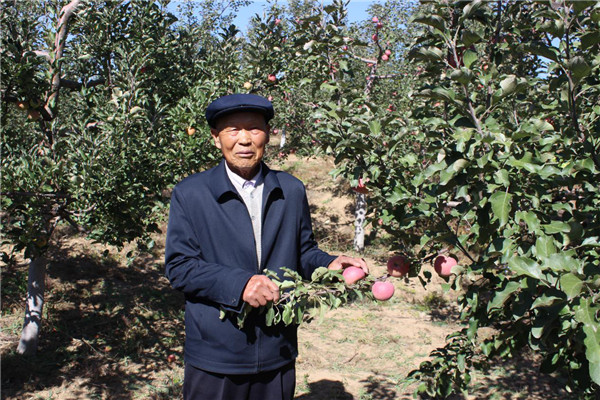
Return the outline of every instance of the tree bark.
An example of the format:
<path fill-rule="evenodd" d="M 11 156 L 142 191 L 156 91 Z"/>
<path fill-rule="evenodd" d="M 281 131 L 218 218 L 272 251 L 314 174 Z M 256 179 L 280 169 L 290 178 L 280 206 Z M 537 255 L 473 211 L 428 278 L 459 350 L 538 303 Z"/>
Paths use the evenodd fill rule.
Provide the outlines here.
<path fill-rule="evenodd" d="M 20 354 L 26 355 L 35 354 L 37 350 L 39 333 L 41 325 L 42 314 L 44 302 L 46 267 L 47 259 L 43 256 L 39 256 L 30 260 L 29 268 L 26 308 L 23 328 L 17 351 Z"/>
<path fill-rule="evenodd" d="M 365 237 L 364 228 L 364 223 L 366 215 L 366 199 L 365 194 L 361 193 L 357 193 L 356 199 L 355 216 L 355 229 L 354 246 L 354 250 L 360 253 L 364 252 L 364 235 Z"/>

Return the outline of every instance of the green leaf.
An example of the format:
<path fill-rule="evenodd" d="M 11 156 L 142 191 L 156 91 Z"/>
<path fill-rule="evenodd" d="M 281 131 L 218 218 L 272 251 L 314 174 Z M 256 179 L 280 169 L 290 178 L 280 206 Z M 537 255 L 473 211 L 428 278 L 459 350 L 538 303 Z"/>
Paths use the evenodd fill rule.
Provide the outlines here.
<path fill-rule="evenodd" d="M 461 20 L 464 20 L 470 17 L 484 4 L 484 0 L 474 0 L 469 3 L 463 8 L 463 13 L 461 16 Z"/>
<path fill-rule="evenodd" d="M 525 212 L 520 211 L 515 214 L 515 218 L 517 222 L 524 221 L 527 225 L 528 230 L 533 233 L 542 234 L 540 221 L 535 213 L 531 211 Z"/>
<path fill-rule="evenodd" d="M 269 307 L 265 315 L 265 321 L 267 326 L 272 326 L 275 318 L 275 312 L 273 307 Z"/>
<path fill-rule="evenodd" d="M 430 26 L 439 30 L 442 32 L 446 31 L 445 30 L 445 24 L 444 19 L 437 15 L 431 15 L 427 16 L 420 16 L 414 19 L 414 22 L 424 24 Z"/>
<path fill-rule="evenodd" d="M 549 224 L 543 225 L 543 229 L 547 234 L 564 233 L 570 232 L 571 228 L 571 226 L 567 223 L 559 221 L 553 221 Z"/>
<path fill-rule="evenodd" d="M 548 307 L 553 305 L 557 302 L 565 300 L 563 298 L 556 296 L 544 294 L 543 294 L 537 298 L 533 303 L 531 307 L 533 309 L 543 307 Z"/>
<path fill-rule="evenodd" d="M 541 280 L 543 276 L 539 264 L 535 261 L 529 258 L 517 256 L 510 259 L 508 263 L 509 268 L 518 275 L 523 275 L 532 277 Z"/>
<path fill-rule="evenodd" d="M 595 32 L 590 32 L 583 35 L 581 37 L 582 50 L 586 50 L 595 45 L 599 43 L 600 43 L 600 36 L 597 31 Z"/>
<path fill-rule="evenodd" d="M 583 286 L 583 281 L 576 276 L 572 273 L 569 273 L 560 277 L 560 286 L 562 290 L 566 294 L 569 299 L 572 299 L 580 294 Z"/>
<path fill-rule="evenodd" d="M 592 237 L 589 237 L 583 240 L 582 244 L 580 245 L 583 247 L 589 246 L 592 247 L 600 247 L 600 245 L 599 238 L 596 236 Z"/>
<path fill-rule="evenodd" d="M 555 253 L 545 257 L 541 257 L 543 269 L 549 269 L 556 272 L 567 272 L 574 271 L 578 270 L 579 264 L 577 260 L 568 255 L 564 253 Z"/>
<path fill-rule="evenodd" d="M 588 298 L 581 302 L 575 311 L 575 317 L 577 321 L 583 324 L 583 330 L 585 334 L 584 344 L 586 348 L 586 357 L 589 363 L 589 371 L 591 379 L 596 383 L 600 385 L 600 325 L 595 316 L 599 310 L 597 305 L 592 305 L 592 299 Z"/>
<path fill-rule="evenodd" d="M 293 321 L 294 315 L 292 308 L 292 303 L 289 303 L 284 306 L 282 317 L 282 320 L 286 326 L 290 325 Z"/>
<path fill-rule="evenodd" d="M 465 367 L 466 355 L 463 353 L 459 353 L 457 356 L 457 367 L 460 372 L 463 373 L 465 372 Z"/>
<path fill-rule="evenodd" d="M 438 61 L 443 59 L 443 53 L 439 48 L 435 47 L 423 47 L 411 52 L 409 57 L 417 59 L 422 59 L 434 61 Z"/>
<path fill-rule="evenodd" d="M 329 271 L 326 267 L 320 267 L 316 269 L 315 270 L 311 276 L 311 281 L 316 282 L 321 280 Z"/>
<path fill-rule="evenodd" d="M 501 227 L 505 225 L 508 221 L 509 216 L 511 209 L 512 194 L 505 192 L 495 192 L 490 198 L 493 214 L 494 212 L 493 220 L 498 219 Z"/>
<path fill-rule="evenodd" d="M 463 61 L 464 65 L 466 68 L 470 68 L 473 63 L 478 59 L 477 53 L 474 52 L 470 50 L 468 50 L 464 52 L 463 57 Z"/>
<path fill-rule="evenodd" d="M 488 305 L 488 312 L 495 308 L 501 308 L 506 301 L 512 294 L 518 290 L 520 286 L 520 282 L 510 281 L 506 284 L 505 288 L 500 291 L 495 292 L 494 296 Z"/>
<path fill-rule="evenodd" d="M 555 245 L 553 237 L 544 235 L 537 238 L 535 247 L 536 251 L 536 256 L 541 257 L 546 257 L 557 252 L 557 249 Z"/>
<path fill-rule="evenodd" d="M 568 61 L 568 66 L 572 73 L 574 77 L 580 80 L 582 79 L 591 73 L 591 69 L 590 67 L 582 56 L 576 56 Z"/>
<path fill-rule="evenodd" d="M 557 54 L 559 54 L 559 52 L 556 48 L 548 47 L 544 44 L 540 42 L 536 42 L 538 43 L 527 44 L 523 46 L 525 51 L 528 51 L 535 55 L 547 58 L 555 62 L 559 62 Z"/>
<path fill-rule="evenodd" d="M 375 135 L 379 135 L 381 132 L 381 122 L 378 120 L 373 120 L 369 122 L 369 126 L 371 134 Z"/>

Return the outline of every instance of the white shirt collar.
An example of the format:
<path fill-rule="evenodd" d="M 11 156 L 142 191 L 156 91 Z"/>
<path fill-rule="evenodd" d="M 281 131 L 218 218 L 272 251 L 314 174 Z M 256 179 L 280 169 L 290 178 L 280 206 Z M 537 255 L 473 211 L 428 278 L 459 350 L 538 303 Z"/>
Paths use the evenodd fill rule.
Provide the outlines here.
<path fill-rule="evenodd" d="M 234 172 L 230 169 L 227 163 L 225 163 L 226 172 L 230 180 L 234 186 L 238 191 L 243 190 L 247 191 L 251 191 L 258 185 L 262 170 L 262 164 L 259 164 L 259 169 L 257 173 L 254 177 L 249 180 L 246 180 Z"/>

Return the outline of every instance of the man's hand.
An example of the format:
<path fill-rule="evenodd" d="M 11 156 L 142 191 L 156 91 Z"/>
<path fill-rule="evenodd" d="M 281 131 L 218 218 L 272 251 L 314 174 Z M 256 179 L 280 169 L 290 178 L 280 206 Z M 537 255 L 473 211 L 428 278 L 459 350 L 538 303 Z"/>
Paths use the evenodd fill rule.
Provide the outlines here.
<path fill-rule="evenodd" d="M 369 273 L 369 269 L 364 259 L 360 258 L 349 257 L 344 255 L 339 256 L 329 264 L 328 269 L 335 270 L 341 270 L 351 266 L 359 267 L 367 274 Z"/>
<path fill-rule="evenodd" d="M 274 282 L 264 275 L 253 275 L 246 285 L 241 298 L 251 306 L 256 308 L 265 305 L 270 301 L 275 302 L 279 300 L 279 287 Z"/>

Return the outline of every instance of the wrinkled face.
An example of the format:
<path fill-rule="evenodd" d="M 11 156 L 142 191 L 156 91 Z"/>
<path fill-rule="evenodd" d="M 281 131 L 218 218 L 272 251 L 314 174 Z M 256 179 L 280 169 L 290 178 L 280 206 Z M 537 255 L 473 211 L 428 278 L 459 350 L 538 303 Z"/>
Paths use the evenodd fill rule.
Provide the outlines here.
<path fill-rule="evenodd" d="M 269 126 L 266 122 L 263 114 L 252 112 L 238 112 L 221 117 L 217 120 L 216 127 L 210 130 L 213 137 L 216 147 L 220 149 L 229 167 L 232 171 L 246 179 L 250 179 L 258 172 L 260 164 L 264 154 L 265 147 L 269 140 Z"/>

